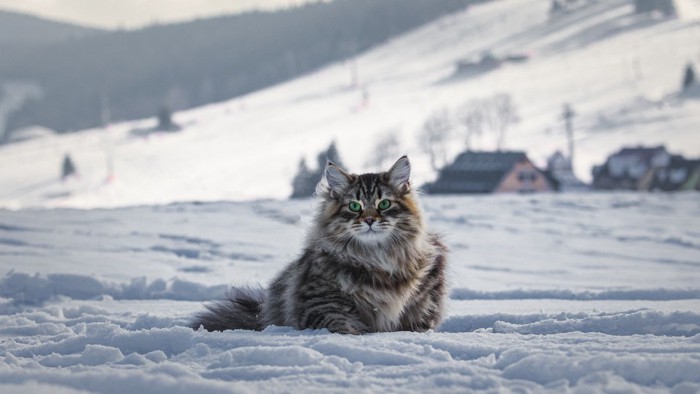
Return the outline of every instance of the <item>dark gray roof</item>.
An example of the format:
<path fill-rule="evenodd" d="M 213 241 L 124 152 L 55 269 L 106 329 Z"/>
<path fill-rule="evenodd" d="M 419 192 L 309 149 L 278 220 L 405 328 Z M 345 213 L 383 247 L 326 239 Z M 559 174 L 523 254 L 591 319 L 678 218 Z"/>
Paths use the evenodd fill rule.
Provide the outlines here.
<path fill-rule="evenodd" d="M 666 148 L 663 145 L 655 147 L 629 147 L 623 148 L 618 152 L 612 155 L 616 157 L 629 156 L 636 156 L 644 160 L 650 160 L 655 154 L 660 153 L 666 152 Z"/>
<path fill-rule="evenodd" d="M 516 163 L 527 159 L 524 152 L 482 152 L 468 151 L 459 155 L 451 165 L 447 166 L 440 171 L 438 178 L 435 182 L 424 186 L 425 190 L 429 193 L 441 194 L 456 193 L 488 193 L 493 191 L 501 182 L 503 178 L 513 167 Z"/>

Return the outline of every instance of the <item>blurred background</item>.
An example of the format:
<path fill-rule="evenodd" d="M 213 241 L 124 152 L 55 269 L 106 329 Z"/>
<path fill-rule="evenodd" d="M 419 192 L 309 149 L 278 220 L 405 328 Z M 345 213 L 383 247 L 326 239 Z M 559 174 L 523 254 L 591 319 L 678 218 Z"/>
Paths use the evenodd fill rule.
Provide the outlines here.
<path fill-rule="evenodd" d="M 190 201 L 243 200 L 310 196 L 327 157 L 356 172 L 385 170 L 402 154 L 408 154 L 414 166 L 414 182 L 429 193 L 576 192 L 605 189 L 674 191 L 700 189 L 700 85 L 695 74 L 700 62 L 700 0 L 440 0 L 228 1 L 164 1 L 0 0 L 0 207 L 14 209 L 37 207 L 110 207 Z"/>

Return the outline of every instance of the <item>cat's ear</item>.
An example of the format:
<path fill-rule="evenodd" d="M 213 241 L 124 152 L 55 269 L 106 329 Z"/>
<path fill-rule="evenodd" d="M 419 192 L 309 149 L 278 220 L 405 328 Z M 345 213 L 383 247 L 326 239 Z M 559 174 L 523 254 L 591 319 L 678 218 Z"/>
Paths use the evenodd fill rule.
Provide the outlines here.
<path fill-rule="evenodd" d="M 330 192 L 330 197 L 334 198 L 340 193 L 346 189 L 350 184 L 352 180 L 351 176 L 348 174 L 341 168 L 335 164 L 329 161 L 326 166 L 324 173 L 324 176 Z"/>
<path fill-rule="evenodd" d="M 410 178 L 411 166 L 407 156 L 403 156 L 396 162 L 386 174 L 388 183 L 389 183 L 402 193 L 408 193 L 410 190 Z"/>

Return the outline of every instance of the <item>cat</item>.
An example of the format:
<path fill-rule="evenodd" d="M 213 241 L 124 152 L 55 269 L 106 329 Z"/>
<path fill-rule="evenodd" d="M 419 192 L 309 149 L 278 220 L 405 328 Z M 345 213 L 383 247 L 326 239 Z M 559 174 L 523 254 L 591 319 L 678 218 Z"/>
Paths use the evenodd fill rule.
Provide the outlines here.
<path fill-rule="evenodd" d="M 411 164 L 404 155 L 386 173 L 349 174 L 333 163 L 328 163 L 316 191 L 319 204 L 301 256 L 286 267 L 272 282 L 266 291 L 261 288 L 232 288 L 223 301 L 206 306 L 206 310 L 197 315 L 190 326 L 195 329 L 202 327 L 210 332 L 231 329 L 262 330 L 269 325 L 288 326 L 298 329 L 326 329 L 333 333 L 352 334 L 398 331 L 426 331 L 437 327 L 442 318 L 446 286 L 447 248 L 437 235 L 428 232 L 414 191 L 410 183 Z"/>

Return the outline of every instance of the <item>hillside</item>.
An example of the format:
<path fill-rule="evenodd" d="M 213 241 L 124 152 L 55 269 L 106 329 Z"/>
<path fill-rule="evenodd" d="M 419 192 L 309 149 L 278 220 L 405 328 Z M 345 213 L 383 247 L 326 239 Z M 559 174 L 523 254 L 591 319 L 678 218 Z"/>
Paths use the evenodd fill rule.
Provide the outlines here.
<path fill-rule="evenodd" d="M 290 183 L 301 157 L 312 163 L 317 153 L 335 139 L 344 163 L 353 171 L 375 170 L 368 164 L 378 139 L 390 130 L 397 130 L 402 152 L 410 155 L 417 185 L 435 177 L 416 138 L 427 116 L 443 107 L 453 111 L 468 100 L 489 97 L 498 92 L 510 94 L 522 120 L 508 130 L 506 148 L 527 150 L 531 158 L 541 165 L 554 150 L 566 151 L 566 141 L 560 114 L 564 103 L 570 103 L 577 115 L 574 121 L 577 150 L 575 168 L 581 178 L 590 180 L 590 168 L 624 145 L 666 145 L 671 152 L 699 157 L 700 100 L 696 96 L 679 94 L 682 71 L 688 61 L 700 61 L 697 45 L 700 27 L 696 22 L 634 14 L 631 1 L 581 2 L 583 6 L 569 13 L 550 19 L 548 0 L 511 0 L 484 4 L 448 16 L 363 53 L 353 62 L 340 62 L 290 82 L 230 101 L 181 112 L 174 119 L 185 127 L 181 133 L 157 135 L 147 139 L 130 137 L 130 129 L 152 125 L 153 119 L 112 125 L 107 132 L 99 129 L 0 147 L 0 205 L 7 207 L 53 206 L 94 207 L 165 203 L 190 200 L 205 201 L 287 197 L 291 191 Z M 530 59 L 524 63 L 510 63 L 489 72 L 468 76 L 454 76 L 456 61 L 478 56 L 487 49 L 496 54 L 527 53 Z M 59 166 L 65 153 L 71 153 L 81 177 L 63 184 L 58 180 Z M 476 149 L 495 149 L 496 135 L 488 131 L 473 144 Z M 464 148 L 460 128 L 455 127 L 448 158 Z M 105 184 L 110 160 L 114 169 L 115 180 Z M 357 71 L 360 88 L 351 85 L 353 70 Z"/>
<path fill-rule="evenodd" d="M 104 31 L 97 29 L 84 27 L 66 23 L 58 22 L 24 14 L 13 12 L 0 10 L 0 48 L 7 50 L 11 47 L 23 47 L 58 43 L 63 41 L 74 40 L 94 35 Z"/>
<path fill-rule="evenodd" d="M 163 106 L 178 110 L 226 100 L 294 78 L 340 59 L 344 59 L 448 13 L 463 9 L 471 0 L 338 0 L 331 2 L 320 2 L 273 12 L 252 12 L 149 27 L 134 31 L 117 31 L 81 40 L 66 42 L 30 51 L 20 50 L 0 59 L 0 83 L 15 80 L 36 83 L 42 90 L 41 98 L 31 101 L 9 116 L 8 130 L 38 124 L 63 132 L 98 126 L 102 123 L 100 102 L 108 102 L 112 120 L 137 119 L 153 115 Z"/>

